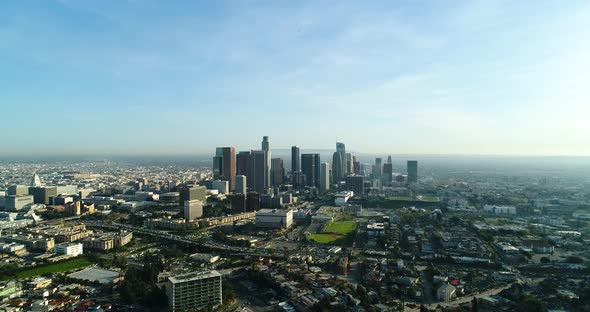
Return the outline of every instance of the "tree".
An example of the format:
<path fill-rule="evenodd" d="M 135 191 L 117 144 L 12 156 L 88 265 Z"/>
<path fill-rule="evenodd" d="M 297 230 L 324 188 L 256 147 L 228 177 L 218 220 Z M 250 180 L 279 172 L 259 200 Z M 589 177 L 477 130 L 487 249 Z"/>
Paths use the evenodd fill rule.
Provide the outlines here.
<path fill-rule="evenodd" d="M 540 257 L 540 262 L 544 264 L 550 263 L 551 262 L 549 258 L 547 257 L 542 257 L 541 259 Z"/>
<path fill-rule="evenodd" d="M 472 301 L 471 312 L 478 312 L 478 301 L 476 297 L 474 296 Z"/>

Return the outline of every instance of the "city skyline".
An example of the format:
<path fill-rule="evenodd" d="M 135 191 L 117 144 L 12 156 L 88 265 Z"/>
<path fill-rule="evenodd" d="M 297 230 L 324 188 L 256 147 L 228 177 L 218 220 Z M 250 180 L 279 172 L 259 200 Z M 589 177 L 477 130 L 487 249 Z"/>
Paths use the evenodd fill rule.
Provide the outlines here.
<path fill-rule="evenodd" d="M 492 1 L 445 3 L 424 3 L 372 1 L 361 6 L 352 2 L 242 3 L 210 2 L 184 2 L 173 7 L 162 1 L 137 2 L 60 0 L 35 3 L 20 1 L 0 5 L 0 101 L 4 118 L 0 125 L 1 155 L 51 155 L 206 154 L 221 144 L 235 146 L 237 151 L 255 148 L 261 135 L 271 135 L 274 149 L 287 149 L 294 144 L 330 150 L 336 140 L 345 142 L 355 151 L 372 154 L 559 155 L 590 155 L 590 125 L 586 120 L 590 107 L 586 106 L 590 43 L 579 39 L 590 37 L 590 5 L 580 0 L 563 3 L 523 1 L 509 4 Z M 271 121 L 303 127 L 275 127 Z M 209 129 L 216 129 L 215 135 L 200 135 Z"/>

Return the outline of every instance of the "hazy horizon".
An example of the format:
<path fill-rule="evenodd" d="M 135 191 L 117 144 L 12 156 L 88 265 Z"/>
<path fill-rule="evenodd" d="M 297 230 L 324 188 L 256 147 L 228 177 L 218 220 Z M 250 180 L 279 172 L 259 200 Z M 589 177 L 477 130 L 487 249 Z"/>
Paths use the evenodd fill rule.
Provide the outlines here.
<path fill-rule="evenodd" d="M 260 2 L 182 1 L 173 4 L 163 1 L 95 1 L 55 0 L 38 2 L 13 1 L 0 4 L 0 142 L 0 156 L 39 155 L 169 155 L 213 154 L 216 146 L 235 146 L 237 150 L 258 149 L 263 135 L 269 135 L 271 148 L 295 145 L 333 149 L 336 140 L 346 143 L 349 150 L 369 154 L 435 155 L 590 156 L 590 107 L 587 103 L 590 65 L 590 25 L 590 2 L 522 1 L 509 3 L 497 1 L 417 2 L 368 1 L 363 3 L 343 1 Z"/>

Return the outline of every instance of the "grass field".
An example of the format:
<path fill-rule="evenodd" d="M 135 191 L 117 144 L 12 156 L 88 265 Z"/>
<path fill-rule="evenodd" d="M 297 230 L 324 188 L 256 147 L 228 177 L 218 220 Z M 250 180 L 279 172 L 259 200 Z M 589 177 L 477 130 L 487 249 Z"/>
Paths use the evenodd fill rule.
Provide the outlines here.
<path fill-rule="evenodd" d="M 390 197 L 386 198 L 387 200 L 396 201 L 415 201 L 415 199 L 411 197 L 397 196 L 395 197 Z"/>
<path fill-rule="evenodd" d="M 431 196 L 418 196 L 418 200 L 420 201 L 427 202 L 437 203 L 440 202 L 440 198 L 439 197 Z"/>
<path fill-rule="evenodd" d="M 21 279 L 33 277 L 42 275 L 48 273 L 54 273 L 63 272 L 75 269 L 82 268 L 86 267 L 95 263 L 87 258 L 83 257 L 82 258 L 78 258 L 67 260 L 63 262 L 44 265 L 22 270 L 16 273 L 15 277 L 9 276 L 3 276 L 0 280 Z"/>
<path fill-rule="evenodd" d="M 340 222 L 328 222 L 325 226 L 322 232 L 324 233 L 328 233 L 345 235 L 352 232 L 356 229 L 356 223 L 353 221 L 342 221 Z"/>
<path fill-rule="evenodd" d="M 308 234 L 307 238 L 321 244 L 331 244 L 338 240 L 343 238 L 344 236 L 343 235 L 327 234 Z"/>
<path fill-rule="evenodd" d="M 352 221 L 342 221 L 338 222 L 328 222 L 324 227 L 321 234 L 308 234 L 307 238 L 321 244 L 329 244 L 348 245 L 352 244 L 353 237 L 354 237 L 353 233 L 356 228 L 356 222 Z"/>

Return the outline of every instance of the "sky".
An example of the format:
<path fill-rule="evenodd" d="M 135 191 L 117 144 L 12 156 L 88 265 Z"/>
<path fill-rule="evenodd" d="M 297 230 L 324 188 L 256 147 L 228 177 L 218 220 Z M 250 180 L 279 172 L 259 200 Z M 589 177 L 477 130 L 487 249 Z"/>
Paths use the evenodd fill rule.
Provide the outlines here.
<path fill-rule="evenodd" d="M 0 155 L 82 154 L 213 154 L 216 146 L 235 146 L 238 150 L 259 149 L 263 134 L 270 136 L 271 148 L 289 148 L 292 144 L 311 149 L 334 149 L 337 140 L 347 143 L 347 150 L 370 153 L 415 154 L 554 155 L 590 155 L 590 1 L 318 1 L 221 1 L 77 0 L 43 1 L 1 1 L 0 7 Z"/>

